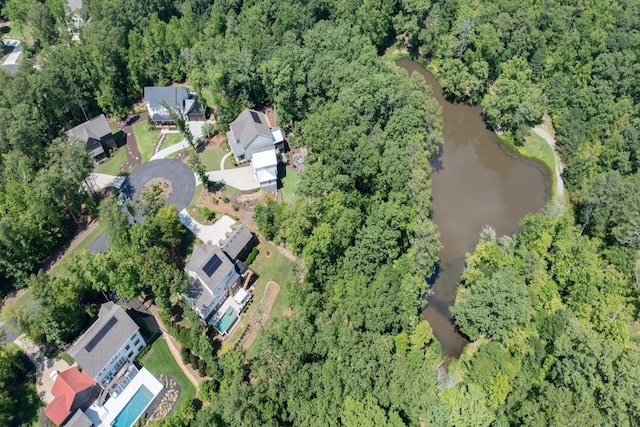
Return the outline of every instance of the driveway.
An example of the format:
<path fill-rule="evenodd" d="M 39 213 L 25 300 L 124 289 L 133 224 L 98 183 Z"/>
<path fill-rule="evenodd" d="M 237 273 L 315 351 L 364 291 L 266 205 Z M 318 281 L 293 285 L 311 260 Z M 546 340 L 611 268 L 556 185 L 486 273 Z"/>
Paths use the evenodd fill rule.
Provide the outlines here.
<path fill-rule="evenodd" d="M 227 234 L 232 232 L 232 225 L 236 223 L 236 221 L 227 215 L 224 215 L 212 225 L 203 225 L 195 221 L 188 213 L 185 208 L 179 212 L 179 220 L 193 233 L 204 242 L 217 245 L 219 241 L 225 239 Z"/>
<path fill-rule="evenodd" d="M 2 65 L 7 70 L 12 73 L 16 73 L 19 67 L 17 63 L 18 59 L 22 52 L 22 48 L 19 40 L 11 39 L 5 39 L 4 42 L 5 46 L 8 46 L 13 48 L 12 52 L 6 57 Z"/>
<path fill-rule="evenodd" d="M 163 178 L 169 180 L 172 186 L 172 191 L 166 202 L 169 205 L 174 205 L 179 212 L 186 207 L 190 202 L 194 194 L 196 182 L 193 172 L 183 163 L 177 160 L 162 159 L 143 164 L 133 171 L 123 185 L 122 189 L 132 200 L 138 200 L 142 189 L 146 183 L 155 178 Z M 105 235 L 101 234 L 88 248 L 88 252 L 98 252 L 107 251 L 109 244 Z"/>
<path fill-rule="evenodd" d="M 260 186 L 254 174 L 252 166 L 238 168 L 225 170 L 207 172 L 207 175 L 210 181 L 221 182 L 242 191 L 246 191 L 258 189 Z"/>

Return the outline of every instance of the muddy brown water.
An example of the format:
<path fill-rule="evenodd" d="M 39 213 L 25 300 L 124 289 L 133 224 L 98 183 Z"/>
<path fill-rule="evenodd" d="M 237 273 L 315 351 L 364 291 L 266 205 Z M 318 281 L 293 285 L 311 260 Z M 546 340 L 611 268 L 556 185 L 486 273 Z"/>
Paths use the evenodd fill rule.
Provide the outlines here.
<path fill-rule="evenodd" d="M 526 214 L 539 211 L 547 201 L 549 190 L 549 180 L 544 169 L 539 165 L 519 157 L 506 149 L 495 134 L 487 128 L 482 116 L 480 107 L 451 103 L 444 98 L 440 84 L 422 65 L 408 59 L 400 59 L 396 64 L 410 73 L 418 72 L 433 89 L 434 96 L 442 107 L 444 126 L 444 143 L 440 157 L 433 162 L 434 170 L 432 176 L 432 217 L 439 230 L 443 247 L 440 253 L 440 263 L 423 316 L 430 324 L 446 355 L 450 357 L 458 357 L 467 341 L 456 329 L 448 308 L 454 303 L 455 291 L 463 271 L 465 253 L 473 251 L 484 226 L 492 226 L 499 237 L 519 231 L 519 222 Z"/>

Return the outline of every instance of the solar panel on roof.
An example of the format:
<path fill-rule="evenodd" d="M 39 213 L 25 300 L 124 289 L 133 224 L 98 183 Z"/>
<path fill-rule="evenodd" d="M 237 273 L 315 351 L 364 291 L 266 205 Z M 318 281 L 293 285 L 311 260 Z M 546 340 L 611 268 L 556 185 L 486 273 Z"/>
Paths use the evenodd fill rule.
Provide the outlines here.
<path fill-rule="evenodd" d="M 118 321 L 118 319 L 112 316 L 107 322 L 89 342 L 85 347 L 86 352 L 91 352 L 97 345 L 101 340 L 115 325 Z"/>
<path fill-rule="evenodd" d="M 218 256 L 219 255 L 213 255 L 207 262 L 203 268 L 203 270 L 208 277 L 211 277 L 212 275 L 217 269 L 220 266 L 222 262 Z"/>
<path fill-rule="evenodd" d="M 253 117 L 254 122 L 260 124 L 261 122 L 259 115 L 258 116 L 257 112 L 251 111 L 252 119 Z"/>

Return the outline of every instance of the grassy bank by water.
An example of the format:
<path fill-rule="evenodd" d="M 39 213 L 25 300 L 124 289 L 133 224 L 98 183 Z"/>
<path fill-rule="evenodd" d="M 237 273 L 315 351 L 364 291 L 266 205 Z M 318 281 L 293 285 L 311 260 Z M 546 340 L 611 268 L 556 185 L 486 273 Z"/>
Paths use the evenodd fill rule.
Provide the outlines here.
<path fill-rule="evenodd" d="M 515 144 L 512 139 L 505 134 L 499 135 L 500 139 L 508 149 L 522 157 L 540 164 L 545 170 L 545 174 L 549 177 L 551 196 L 556 198 L 557 194 L 557 188 L 556 163 L 554 151 L 544 139 L 532 131 L 527 138 L 524 145 L 520 146 Z"/>

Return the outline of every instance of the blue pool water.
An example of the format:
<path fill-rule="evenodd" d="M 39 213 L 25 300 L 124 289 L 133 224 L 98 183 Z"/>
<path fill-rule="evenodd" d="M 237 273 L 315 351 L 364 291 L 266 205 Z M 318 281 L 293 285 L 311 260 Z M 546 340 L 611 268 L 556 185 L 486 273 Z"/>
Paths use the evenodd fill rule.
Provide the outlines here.
<path fill-rule="evenodd" d="M 115 419 L 112 424 L 113 427 L 131 427 L 139 417 L 152 399 L 154 394 L 143 385 L 136 392 L 131 399 L 122 410 Z"/>
<path fill-rule="evenodd" d="M 219 321 L 217 325 L 217 329 L 222 333 L 226 333 L 234 323 L 238 317 L 238 315 L 235 309 L 230 306 L 225 313 Z"/>

